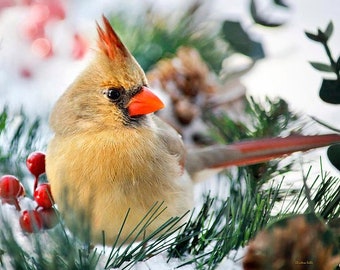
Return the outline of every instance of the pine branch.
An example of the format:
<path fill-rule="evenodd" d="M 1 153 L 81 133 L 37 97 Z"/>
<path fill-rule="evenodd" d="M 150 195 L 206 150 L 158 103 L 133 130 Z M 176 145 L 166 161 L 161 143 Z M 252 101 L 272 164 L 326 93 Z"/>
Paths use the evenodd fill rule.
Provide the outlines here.
<path fill-rule="evenodd" d="M 286 101 L 280 98 L 272 99 L 266 98 L 263 103 L 256 101 L 253 97 L 249 97 L 246 101 L 245 108 L 245 115 L 242 121 L 238 119 L 234 120 L 225 113 L 215 114 L 207 113 L 204 118 L 211 128 L 211 135 L 214 140 L 220 143 L 225 144 L 241 140 L 268 137 L 273 137 L 285 135 L 292 133 L 300 133 L 304 124 L 301 116 L 291 111 Z M 261 186 L 274 177 L 292 170 L 293 161 L 285 165 L 279 160 L 273 160 L 268 162 L 239 168 L 238 177 L 239 179 L 250 173 L 254 177 L 254 181 L 251 183 L 253 191 L 259 185 Z"/>
<path fill-rule="evenodd" d="M 163 203 L 155 203 L 153 207 L 148 212 L 140 221 L 132 231 L 130 235 L 118 246 L 117 244 L 120 237 L 120 233 L 123 229 L 127 218 L 130 212 L 128 212 L 125 219 L 122 224 L 121 229 L 114 244 L 113 245 L 105 266 L 105 269 L 121 267 L 119 268 L 126 269 L 131 267 L 138 262 L 147 259 L 167 250 L 174 238 L 174 234 L 182 228 L 181 224 L 186 215 L 185 213 L 182 217 L 176 217 L 172 218 L 167 221 L 151 234 L 139 242 L 137 239 L 141 234 L 142 236 L 152 222 L 158 218 L 161 213 L 165 210 Z M 129 244 L 127 241 L 134 232 L 137 232 L 136 237 Z"/>
<path fill-rule="evenodd" d="M 13 115 L 10 115 L 7 106 L 0 113 L 0 174 L 13 174 L 20 178 L 27 175 L 27 171 L 22 165 L 26 159 L 29 153 L 42 148 L 45 143 L 42 139 L 41 128 L 41 121 L 38 117 L 32 121 L 28 117 L 23 111 Z"/>
<path fill-rule="evenodd" d="M 283 178 L 278 186 L 273 184 L 267 189 L 262 183 L 269 183 L 273 178 L 289 170 L 277 170 L 280 166 L 274 163 L 268 163 L 261 174 L 257 174 L 245 167 L 227 173 L 219 179 L 220 190 L 229 184 L 230 195 L 208 193 L 204 197 L 204 203 L 191 213 L 186 223 L 179 225 L 184 217 L 176 217 L 167 221 L 149 237 L 140 242 L 134 240 L 131 244 L 113 245 L 107 258 L 104 253 L 94 249 L 89 249 L 89 243 L 84 243 L 70 235 L 62 223 L 54 229 L 40 234 L 35 234 L 18 239 L 18 231 L 14 231 L 2 214 L 0 220 L 2 227 L 0 234 L 0 263 L 5 267 L 10 266 L 15 269 L 96 269 L 101 266 L 107 269 L 114 267 L 129 269 L 138 263 L 146 260 L 161 253 L 167 253 L 169 260 L 173 258 L 180 258 L 183 262 L 179 267 L 189 264 L 194 264 L 199 269 L 215 269 L 218 265 L 231 251 L 244 246 L 260 230 L 277 220 L 288 215 L 295 215 L 307 211 L 306 187 L 294 192 L 281 186 Z M 211 117 L 211 125 L 220 139 L 229 140 L 266 134 L 270 136 L 275 136 L 292 128 L 296 129 L 297 117 L 291 113 L 283 101 L 272 101 L 267 98 L 266 105 L 256 103 L 253 99 L 249 99 L 248 123 L 252 123 L 249 128 L 245 123 L 233 121 L 225 115 Z M 311 182 L 309 173 L 304 176 L 306 183 L 312 183 L 309 187 L 309 196 L 314 205 L 314 211 L 323 218 L 327 220 L 339 218 L 340 212 L 339 180 L 324 173 L 321 166 L 321 174 Z M 12 149 L 19 149 L 13 156 L 23 153 L 37 142 L 40 121 L 29 124 L 20 122 L 19 126 L 12 127 L 13 120 L 4 112 L 0 115 L 1 139 L 14 139 Z M 156 204 L 138 225 L 135 229 L 140 236 L 163 210 L 162 204 Z M 290 201 L 289 207 L 274 214 L 273 209 L 284 201 Z M 7 162 L 3 164 L 19 163 L 8 153 Z M 10 150 L 1 143 L 0 148 L 2 154 Z M 24 239 L 30 245 L 21 245 Z M 237 131 L 234 127 L 241 127 Z M 13 129 L 13 133 L 8 132 Z"/>
<path fill-rule="evenodd" d="M 145 71 L 147 71 L 160 60 L 175 54 L 178 48 L 182 46 L 189 46 L 197 49 L 207 63 L 217 74 L 221 69 L 223 59 L 232 54 L 227 44 L 219 33 L 218 27 L 211 29 L 212 24 L 202 19 L 202 17 L 209 18 L 209 7 L 199 0 L 195 0 L 186 8 L 182 12 L 177 14 L 176 21 L 170 22 L 169 17 L 162 15 L 154 10 L 152 4 L 147 7 L 142 13 L 135 16 L 131 16 L 131 10 L 120 10 L 119 13 L 113 13 L 110 20 L 119 34 L 121 35 L 123 40 Z"/>

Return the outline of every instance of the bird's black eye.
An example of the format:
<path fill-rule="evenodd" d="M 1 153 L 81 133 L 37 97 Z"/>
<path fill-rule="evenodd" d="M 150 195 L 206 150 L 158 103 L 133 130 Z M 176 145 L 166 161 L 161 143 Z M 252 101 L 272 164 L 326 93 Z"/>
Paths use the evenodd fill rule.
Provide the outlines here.
<path fill-rule="evenodd" d="M 106 91 L 105 92 L 106 96 L 112 101 L 116 101 L 120 100 L 120 99 L 122 95 L 122 89 L 112 88 L 110 88 Z"/>

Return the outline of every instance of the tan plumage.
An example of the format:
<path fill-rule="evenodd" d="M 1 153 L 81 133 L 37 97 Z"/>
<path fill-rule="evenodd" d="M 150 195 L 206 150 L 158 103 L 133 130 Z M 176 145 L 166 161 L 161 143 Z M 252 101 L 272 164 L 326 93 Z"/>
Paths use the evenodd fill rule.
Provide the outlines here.
<path fill-rule="evenodd" d="M 106 30 L 98 29 L 100 37 L 99 50 L 91 63 L 58 101 L 51 115 L 51 126 L 55 135 L 48 147 L 46 164 L 48 177 L 58 206 L 65 217 L 67 224 L 78 219 L 81 223 L 84 215 L 87 223 L 91 218 L 94 241 L 101 241 L 101 231 L 105 230 L 107 241 L 112 242 L 117 234 L 128 209 L 132 209 L 122 235 L 122 240 L 128 234 L 152 206 L 156 202 L 168 201 L 166 213 L 155 222 L 151 229 L 165 221 L 169 217 L 183 213 L 190 208 L 191 195 L 188 178 L 183 172 L 180 163 L 183 151 L 183 146 L 177 133 L 173 132 L 174 138 L 165 138 L 166 131 L 154 123 L 152 115 L 141 116 L 134 119 L 125 114 L 103 94 L 110 87 L 125 89 L 127 93 L 147 84 L 144 73 L 118 38 L 110 28 L 108 21 L 104 19 Z M 125 103 L 122 107 L 127 107 L 129 101 L 127 96 Z M 175 142 L 168 146 L 167 139 Z"/>
<path fill-rule="evenodd" d="M 276 139 L 290 143 L 290 147 L 285 148 L 286 143 L 276 151 L 270 143 L 270 153 L 265 149 L 255 150 L 246 143 L 233 146 L 217 146 L 197 151 L 185 153 L 182 140 L 174 129 L 151 113 L 163 107 L 162 102 L 147 89 L 147 82 L 143 71 L 111 27 L 108 21 L 104 16 L 104 29 L 98 26 L 98 50 L 93 60 L 61 97 L 56 104 L 51 114 L 50 125 L 55 134 L 48 146 L 46 158 L 46 172 L 51 185 L 53 195 L 67 225 L 77 224 L 82 227 L 91 226 L 93 242 L 101 242 L 103 230 L 108 244 L 115 240 L 128 209 L 130 213 L 121 236 L 121 240 L 125 239 L 131 231 L 156 202 L 163 202 L 167 209 L 147 228 L 147 235 L 171 217 L 181 215 L 192 207 L 192 186 L 191 177 L 203 169 L 263 161 L 283 154 L 328 144 L 340 140 L 338 135 L 329 135 L 321 141 L 319 136 L 309 137 L 309 146 L 303 145 L 304 139 Z M 79 232 L 76 226 L 72 231 Z"/>

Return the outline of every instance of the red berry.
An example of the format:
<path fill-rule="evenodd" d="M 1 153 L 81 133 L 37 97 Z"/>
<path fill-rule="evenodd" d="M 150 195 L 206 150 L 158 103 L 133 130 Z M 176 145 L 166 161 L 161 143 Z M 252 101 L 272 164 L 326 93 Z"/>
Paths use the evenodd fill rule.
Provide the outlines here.
<path fill-rule="evenodd" d="M 32 51 L 40 57 L 43 58 L 48 58 L 54 55 L 52 44 L 51 42 L 48 38 L 42 37 L 40 38 L 38 38 L 33 41 L 31 47 Z"/>
<path fill-rule="evenodd" d="M 25 210 L 20 217 L 19 222 L 22 229 L 24 231 L 28 233 L 30 233 L 37 232 L 43 228 L 43 221 L 38 211 L 34 210 Z"/>
<path fill-rule="evenodd" d="M 19 71 L 20 76 L 23 78 L 28 79 L 32 77 L 33 75 L 32 70 L 30 70 L 30 69 L 26 67 L 22 67 Z"/>
<path fill-rule="evenodd" d="M 75 59 L 82 59 L 88 50 L 88 43 L 86 39 L 79 34 L 77 33 L 75 33 L 73 37 L 73 44 L 72 57 Z"/>
<path fill-rule="evenodd" d="M 11 199 L 19 197 L 22 192 L 22 186 L 18 179 L 15 176 L 11 175 L 5 175 L 0 178 L 0 197 L 3 199 Z"/>
<path fill-rule="evenodd" d="M 53 206 L 54 202 L 52 195 L 51 190 L 50 184 L 45 183 L 39 185 L 34 192 L 34 198 L 38 205 L 39 206 L 45 209 L 51 208 Z"/>
<path fill-rule="evenodd" d="M 52 208 L 48 208 L 50 209 L 39 209 L 38 212 L 40 215 L 42 219 L 43 223 L 43 227 L 46 229 L 50 229 L 54 227 L 58 224 L 59 220 L 57 214 L 56 215 L 56 210 Z"/>
<path fill-rule="evenodd" d="M 21 211 L 21 206 L 20 208 L 19 202 L 17 198 L 9 198 L 5 199 L 1 199 L 1 200 L 3 204 L 7 204 L 14 205 L 17 211 Z"/>
<path fill-rule="evenodd" d="M 36 177 L 37 177 L 42 174 L 45 173 L 45 154 L 41 152 L 37 151 L 30 154 L 27 159 L 26 162 L 27 167 L 32 174 Z"/>

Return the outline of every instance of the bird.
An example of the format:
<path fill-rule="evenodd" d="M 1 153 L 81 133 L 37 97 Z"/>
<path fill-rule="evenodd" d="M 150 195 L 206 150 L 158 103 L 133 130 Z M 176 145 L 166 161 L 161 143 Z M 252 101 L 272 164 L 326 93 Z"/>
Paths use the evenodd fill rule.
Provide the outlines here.
<path fill-rule="evenodd" d="M 340 135 L 333 134 L 302 136 L 290 136 L 282 138 L 266 138 L 250 141 L 243 141 L 228 145 L 213 145 L 201 148 L 187 149 L 177 131 L 154 114 L 163 108 L 164 104 L 150 89 L 144 72 L 112 27 L 108 19 L 103 15 L 101 26 L 97 21 L 98 42 L 93 58 L 85 68 L 58 99 L 50 114 L 50 125 L 53 135 L 47 146 L 46 157 L 46 172 L 55 202 L 65 224 L 73 233 L 81 238 L 90 239 L 92 243 L 102 243 L 104 231 L 106 243 L 125 242 L 140 240 L 153 234 L 160 226 L 173 217 L 179 217 L 193 208 L 193 188 L 201 172 L 212 169 L 218 170 L 227 166 L 252 164 L 266 161 L 295 152 L 340 142 Z M 148 223 L 141 235 L 135 229 L 137 224 L 143 223 L 143 218 L 156 203 L 162 203 L 164 208 L 153 221 Z M 89 228 L 89 233 L 85 235 L 79 232 L 84 228 Z"/>

